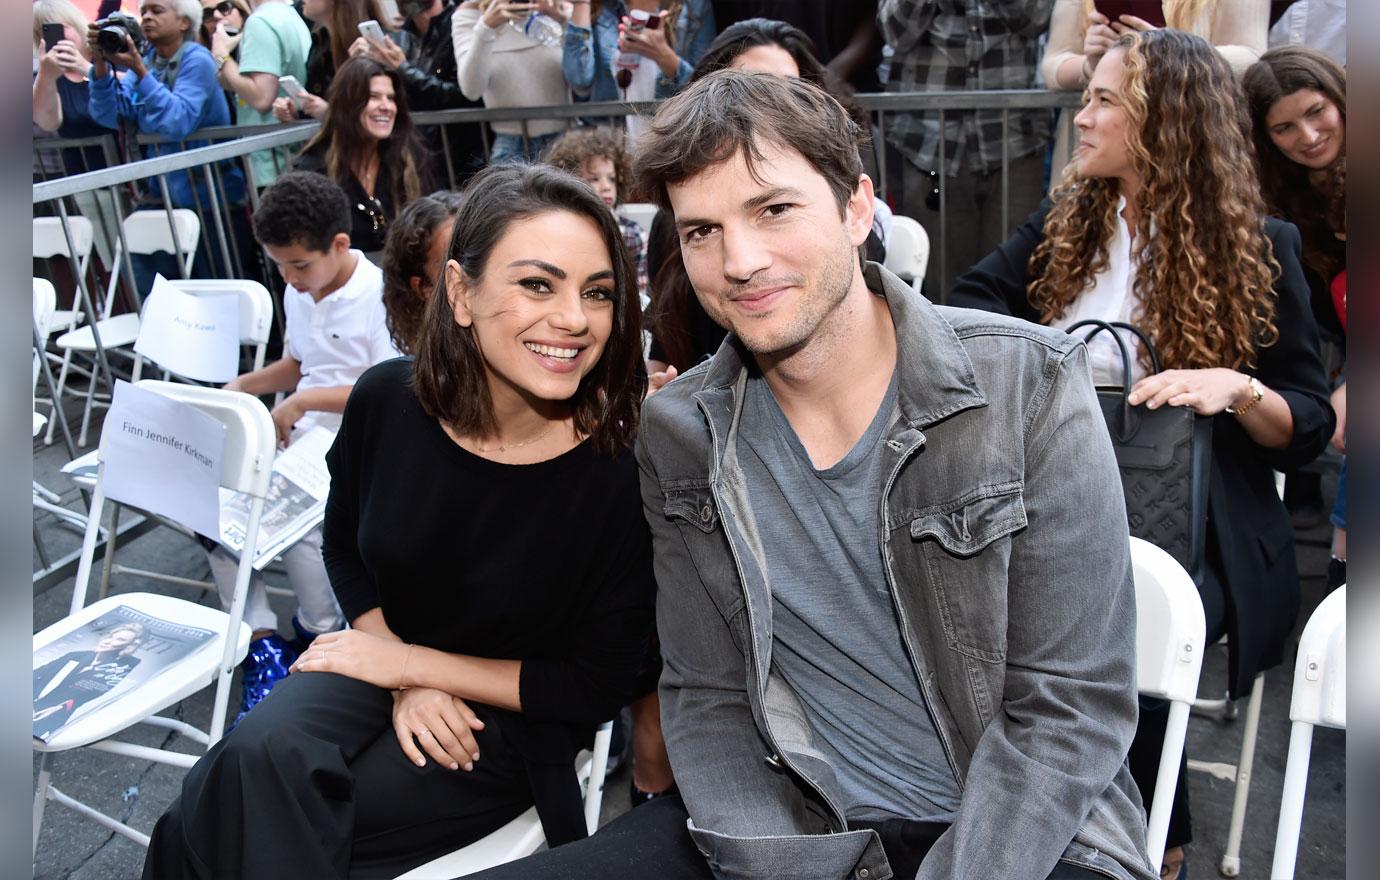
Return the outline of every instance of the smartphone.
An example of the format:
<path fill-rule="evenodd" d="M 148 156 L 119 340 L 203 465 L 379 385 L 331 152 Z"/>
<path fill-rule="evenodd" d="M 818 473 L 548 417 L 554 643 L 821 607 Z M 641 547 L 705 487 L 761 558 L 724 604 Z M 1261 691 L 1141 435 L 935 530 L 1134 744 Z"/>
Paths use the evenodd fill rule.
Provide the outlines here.
<path fill-rule="evenodd" d="M 301 97 L 306 91 L 299 81 L 293 75 L 285 75 L 278 78 L 280 88 L 294 103 L 301 110 Z"/>
<path fill-rule="evenodd" d="M 378 22 L 372 19 L 358 23 L 358 29 L 359 33 L 371 42 L 382 45 L 387 39 L 383 30 Z"/>
<path fill-rule="evenodd" d="M 377 0 L 379 10 L 385 19 L 395 26 L 401 24 L 403 19 L 396 0 Z"/>
<path fill-rule="evenodd" d="M 46 23 L 42 25 L 42 37 L 46 51 L 50 51 L 59 42 L 65 39 L 64 26 L 60 23 Z"/>
<path fill-rule="evenodd" d="M 1096 10 L 1106 16 L 1110 21 L 1115 22 L 1123 15 L 1129 15 L 1138 17 L 1156 27 L 1166 27 L 1166 21 L 1162 3 L 1158 0 L 1095 0 L 1095 6 Z"/>

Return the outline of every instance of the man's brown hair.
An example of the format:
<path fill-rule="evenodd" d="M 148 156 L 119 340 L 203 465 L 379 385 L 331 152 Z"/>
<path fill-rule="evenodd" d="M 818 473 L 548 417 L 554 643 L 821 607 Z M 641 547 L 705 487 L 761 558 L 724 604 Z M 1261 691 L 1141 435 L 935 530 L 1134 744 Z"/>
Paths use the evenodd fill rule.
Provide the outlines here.
<path fill-rule="evenodd" d="M 741 152 L 750 174 L 755 176 L 754 163 L 763 159 L 762 147 L 767 144 L 798 152 L 827 180 L 841 214 L 863 171 L 858 151 L 866 143 L 866 135 L 837 101 L 818 87 L 801 79 L 727 69 L 703 77 L 661 105 L 638 144 L 634 169 L 635 189 L 646 193 L 665 209 L 670 209 L 666 185 L 680 183 Z"/>

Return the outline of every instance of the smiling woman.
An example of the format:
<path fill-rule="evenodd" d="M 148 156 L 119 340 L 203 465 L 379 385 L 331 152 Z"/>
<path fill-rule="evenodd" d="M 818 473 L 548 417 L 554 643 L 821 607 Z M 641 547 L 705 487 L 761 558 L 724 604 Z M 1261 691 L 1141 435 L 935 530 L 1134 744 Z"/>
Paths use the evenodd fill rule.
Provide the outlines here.
<path fill-rule="evenodd" d="M 369 57 L 350 58 L 338 68 L 327 95 L 328 108 L 320 131 L 304 145 L 293 169 L 320 172 L 339 183 L 350 199 L 353 217 L 351 243 L 376 261 L 383 247 L 389 223 L 404 205 L 427 190 L 431 175 L 423 144 L 412 123 L 400 75 Z"/>
<path fill-rule="evenodd" d="M 391 877 L 482 836 L 535 804 L 552 847 L 586 835 L 573 760 L 598 723 L 613 716 L 631 695 L 651 636 L 654 583 L 632 444 L 645 377 L 634 274 L 612 214 L 588 187 L 572 176 L 542 166 L 501 166 L 477 174 L 456 217 L 443 282 L 427 304 L 415 363 L 399 358 L 369 370 L 354 387 L 328 462 L 332 477 L 324 527 L 323 558 L 351 631 L 318 636 L 284 681 L 188 773 L 181 800 L 158 822 L 144 876 Z"/>

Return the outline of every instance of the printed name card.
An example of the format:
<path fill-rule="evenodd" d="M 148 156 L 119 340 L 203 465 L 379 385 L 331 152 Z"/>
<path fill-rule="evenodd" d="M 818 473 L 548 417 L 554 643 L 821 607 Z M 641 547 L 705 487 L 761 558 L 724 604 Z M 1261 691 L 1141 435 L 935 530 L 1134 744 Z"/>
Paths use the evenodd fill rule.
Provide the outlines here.
<path fill-rule="evenodd" d="M 141 316 L 139 334 L 134 347 L 136 352 L 175 374 L 198 381 L 218 383 L 228 382 L 238 374 L 239 352 L 239 295 L 232 293 L 193 295 L 175 287 L 160 274 L 156 276 Z"/>
<path fill-rule="evenodd" d="M 112 405 L 105 419 L 101 442 L 105 493 L 111 499 L 167 517 L 211 538 L 219 537 L 219 497 L 226 428 L 219 420 L 189 405 L 122 381 L 116 383 Z"/>

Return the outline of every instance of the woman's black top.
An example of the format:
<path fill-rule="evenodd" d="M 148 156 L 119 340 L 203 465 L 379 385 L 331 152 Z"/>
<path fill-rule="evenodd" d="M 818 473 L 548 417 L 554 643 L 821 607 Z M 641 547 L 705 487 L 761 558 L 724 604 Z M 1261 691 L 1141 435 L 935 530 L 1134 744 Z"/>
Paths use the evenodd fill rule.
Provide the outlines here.
<path fill-rule="evenodd" d="M 528 465 L 503 465 L 466 452 L 421 407 L 411 387 L 412 359 L 398 358 L 370 368 L 354 386 L 337 437 L 327 457 L 332 482 L 323 525 L 323 559 L 347 621 L 378 607 L 391 630 L 406 642 L 485 658 L 521 660 L 521 714 L 493 710 L 505 733 L 526 760 L 540 816 L 567 829 L 556 835 L 563 840 L 584 836 L 577 786 L 571 785 L 574 756 L 598 723 L 612 718 L 631 697 L 652 629 L 655 591 L 649 530 L 643 517 L 636 464 L 631 448 L 611 456 L 596 454 L 589 440 L 555 459 Z"/>
<path fill-rule="evenodd" d="M 368 195 L 353 173 L 348 173 L 345 180 L 336 179 L 349 200 L 352 216 L 351 245 L 369 255 L 382 251 L 386 238 L 388 225 L 400 210 L 394 191 L 394 180 L 388 169 L 381 162 L 373 197 Z M 322 143 L 300 154 L 293 162 L 293 170 L 314 172 L 327 175 L 325 159 L 326 145 Z"/>
<path fill-rule="evenodd" d="M 1275 489 L 1274 471 L 1291 471 L 1313 460 L 1325 449 L 1336 425 L 1320 355 L 1319 334 L 1309 304 L 1309 289 L 1302 269 L 1300 235 L 1293 225 L 1268 217 L 1264 227 L 1281 270 L 1274 287 L 1277 342 L 1257 349 L 1255 368 L 1242 369 L 1282 396 L 1292 412 L 1293 436 L 1283 449 L 1269 449 L 1254 442 L 1234 416 L 1223 412 L 1213 419 L 1212 473 L 1210 478 L 1207 563 L 1226 592 L 1229 641 L 1232 653 L 1228 684 L 1233 696 L 1250 689 L 1256 673 L 1281 663 L 1301 601 L 1291 521 Z M 946 302 L 951 306 L 988 310 L 1039 322 L 1040 316 L 1027 300 L 1029 258 L 1044 237 L 1043 225 L 1051 204 L 1048 199 L 1005 243 L 955 280 Z"/>
<path fill-rule="evenodd" d="M 324 525 L 323 554 L 334 590 L 348 621 L 379 607 L 391 629 L 403 640 L 447 651 L 483 657 L 522 660 L 521 695 L 524 715 L 532 720 L 595 723 L 610 719 L 622 704 L 650 630 L 654 588 L 649 531 L 642 513 L 636 465 L 631 448 L 611 457 L 598 455 L 588 441 L 552 460 L 528 465 L 500 464 L 469 453 L 453 442 L 436 420 L 424 412 L 410 386 L 412 360 L 401 357 L 372 368 L 355 385 L 327 463 L 333 476 Z"/>

